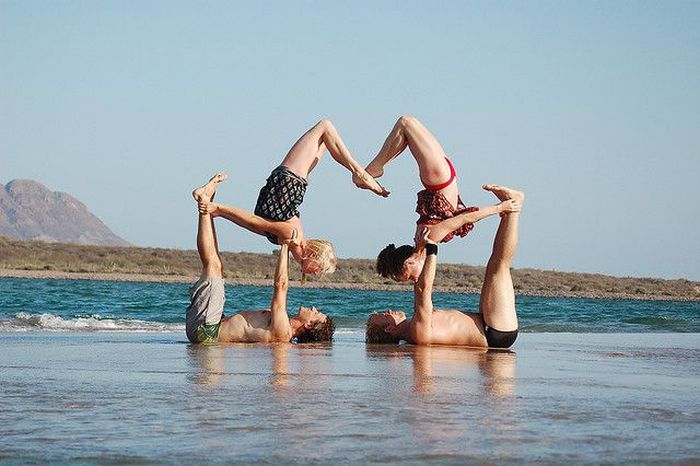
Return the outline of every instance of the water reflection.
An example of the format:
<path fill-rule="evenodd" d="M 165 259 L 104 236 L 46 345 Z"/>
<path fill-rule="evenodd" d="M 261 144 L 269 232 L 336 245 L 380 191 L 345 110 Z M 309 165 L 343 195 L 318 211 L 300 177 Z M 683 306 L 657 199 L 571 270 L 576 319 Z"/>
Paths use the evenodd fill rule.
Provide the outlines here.
<path fill-rule="evenodd" d="M 225 372 L 225 360 L 224 347 L 217 345 L 203 345 L 189 344 L 187 350 L 187 354 L 192 366 L 195 371 L 189 377 L 192 382 L 198 385 L 215 385 L 219 383 Z"/>
<path fill-rule="evenodd" d="M 272 371 L 269 379 L 270 383 L 273 387 L 285 387 L 288 385 L 291 378 L 288 367 L 289 363 L 289 352 L 292 346 L 292 343 L 279 343 L 270 345 L 270 351 L 272 362 Z"/>
<path fill-rule="evenodd" d="M 481 356 L 479 363 L 479 368 L 482 375 L 482 381 L 484 392 L 494 398 L 509 398 L 515 396 L 516 366 L 516 353 L 506 350 L 489 350 Z"/>
<path fill-rule="evenodd" d="M 412 392 L 419 394 L 428 394 L 443 391 L 452 386 L 448 379 L 452 377 L 471 379 L 470 369 L 478 368 L 483 395 L 500 398 L 513 396 L 515 392 L 516 355 L 513 351 L 489 350 L 482 348 L 473 348 L 437 346 L 391 345 L 366 345 L 368 359 L 379 359 L 386 363 L 387 372 L 393 372 L 393 367 L 398 360 L 409 358 L 412 363 Z"/>

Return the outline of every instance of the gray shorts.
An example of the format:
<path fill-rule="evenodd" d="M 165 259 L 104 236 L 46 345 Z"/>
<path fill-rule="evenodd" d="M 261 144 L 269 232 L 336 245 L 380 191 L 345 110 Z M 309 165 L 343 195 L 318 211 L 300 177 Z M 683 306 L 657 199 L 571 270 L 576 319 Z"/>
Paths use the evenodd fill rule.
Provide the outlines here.
<path fill-rule="evenodd" d="M 225 299 L 225 295 L 224 286 L 225 282 L 223 278 L 211 278 L 209 279 L 201 279 L 192 286 L 189 291 L 191 301 L 186 311 L 186 333 L 189 340 L 193 343 L 218 342 L 219 326 L 223 316 Z"/>

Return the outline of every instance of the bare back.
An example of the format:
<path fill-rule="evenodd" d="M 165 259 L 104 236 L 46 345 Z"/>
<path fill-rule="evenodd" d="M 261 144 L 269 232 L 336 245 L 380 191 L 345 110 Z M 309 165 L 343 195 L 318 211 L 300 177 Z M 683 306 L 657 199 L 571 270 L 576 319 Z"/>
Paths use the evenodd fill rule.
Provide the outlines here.
<path fill-rule="evenodd" d="M 259 310 L 255 311 L 241 311 L 223 320 L 219 330 L 219 342 L 260 342 L 264 343 L 284 341 L 288 342 L 292 339 L 291 328 L 288 337 L 284 334 L 276 338 L 271 329 L 271 310 Z"/>

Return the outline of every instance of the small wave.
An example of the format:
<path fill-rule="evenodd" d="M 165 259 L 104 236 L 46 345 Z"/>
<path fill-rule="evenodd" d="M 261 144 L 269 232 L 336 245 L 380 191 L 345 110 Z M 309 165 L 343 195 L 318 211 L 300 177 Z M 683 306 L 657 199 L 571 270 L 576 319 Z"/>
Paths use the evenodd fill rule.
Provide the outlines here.
<path fill-rule="evenodd" d="M 73 318 L 64 318 L 50 313 L 34 314 L 20 311 L 12 319 L 0 322 L 0 331 L 9 332 L 54 331 L 75 331 L 80 332 L 103 331 L 148 331 L 153 332 L 164 331 L 184 331 L 184 325 L 178 324 L 169 324 L 139 320 L 107 318 L 97 315 L 90 315 L 80 314 Z"/>
<path fill-rule="evenodd" d="M 350 328 L 337 328 L 334 333 L 337 335 L 339 334 L 356 335 L 360 335 L 364 336 L 365 331 L 364 328 L 360 329 L 354 328 L 356 329 Z"/>

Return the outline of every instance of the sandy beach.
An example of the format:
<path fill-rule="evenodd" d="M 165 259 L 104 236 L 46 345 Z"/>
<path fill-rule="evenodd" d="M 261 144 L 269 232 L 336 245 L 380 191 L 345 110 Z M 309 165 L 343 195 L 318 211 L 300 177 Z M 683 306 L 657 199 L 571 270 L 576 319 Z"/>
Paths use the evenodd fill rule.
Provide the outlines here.
<path fill-rule="evenodd" d="M 22 333 L 0 335 L 0 372 L 3 437 L 0 459 L 24 462 L 120 462 L 159 464 L 200 460 L 213 463 L 246 462 L 321 464 L 393 463 L 410 464 L 573 463 L 695 463 L 700 460 L 700 375 L 700 334 L 522 334 L 511 353 L 441 347 L 366 346 L 357 335 L 339 334 L 333 345 L 232 345 L 192 346 L 178 333 Z"/>

